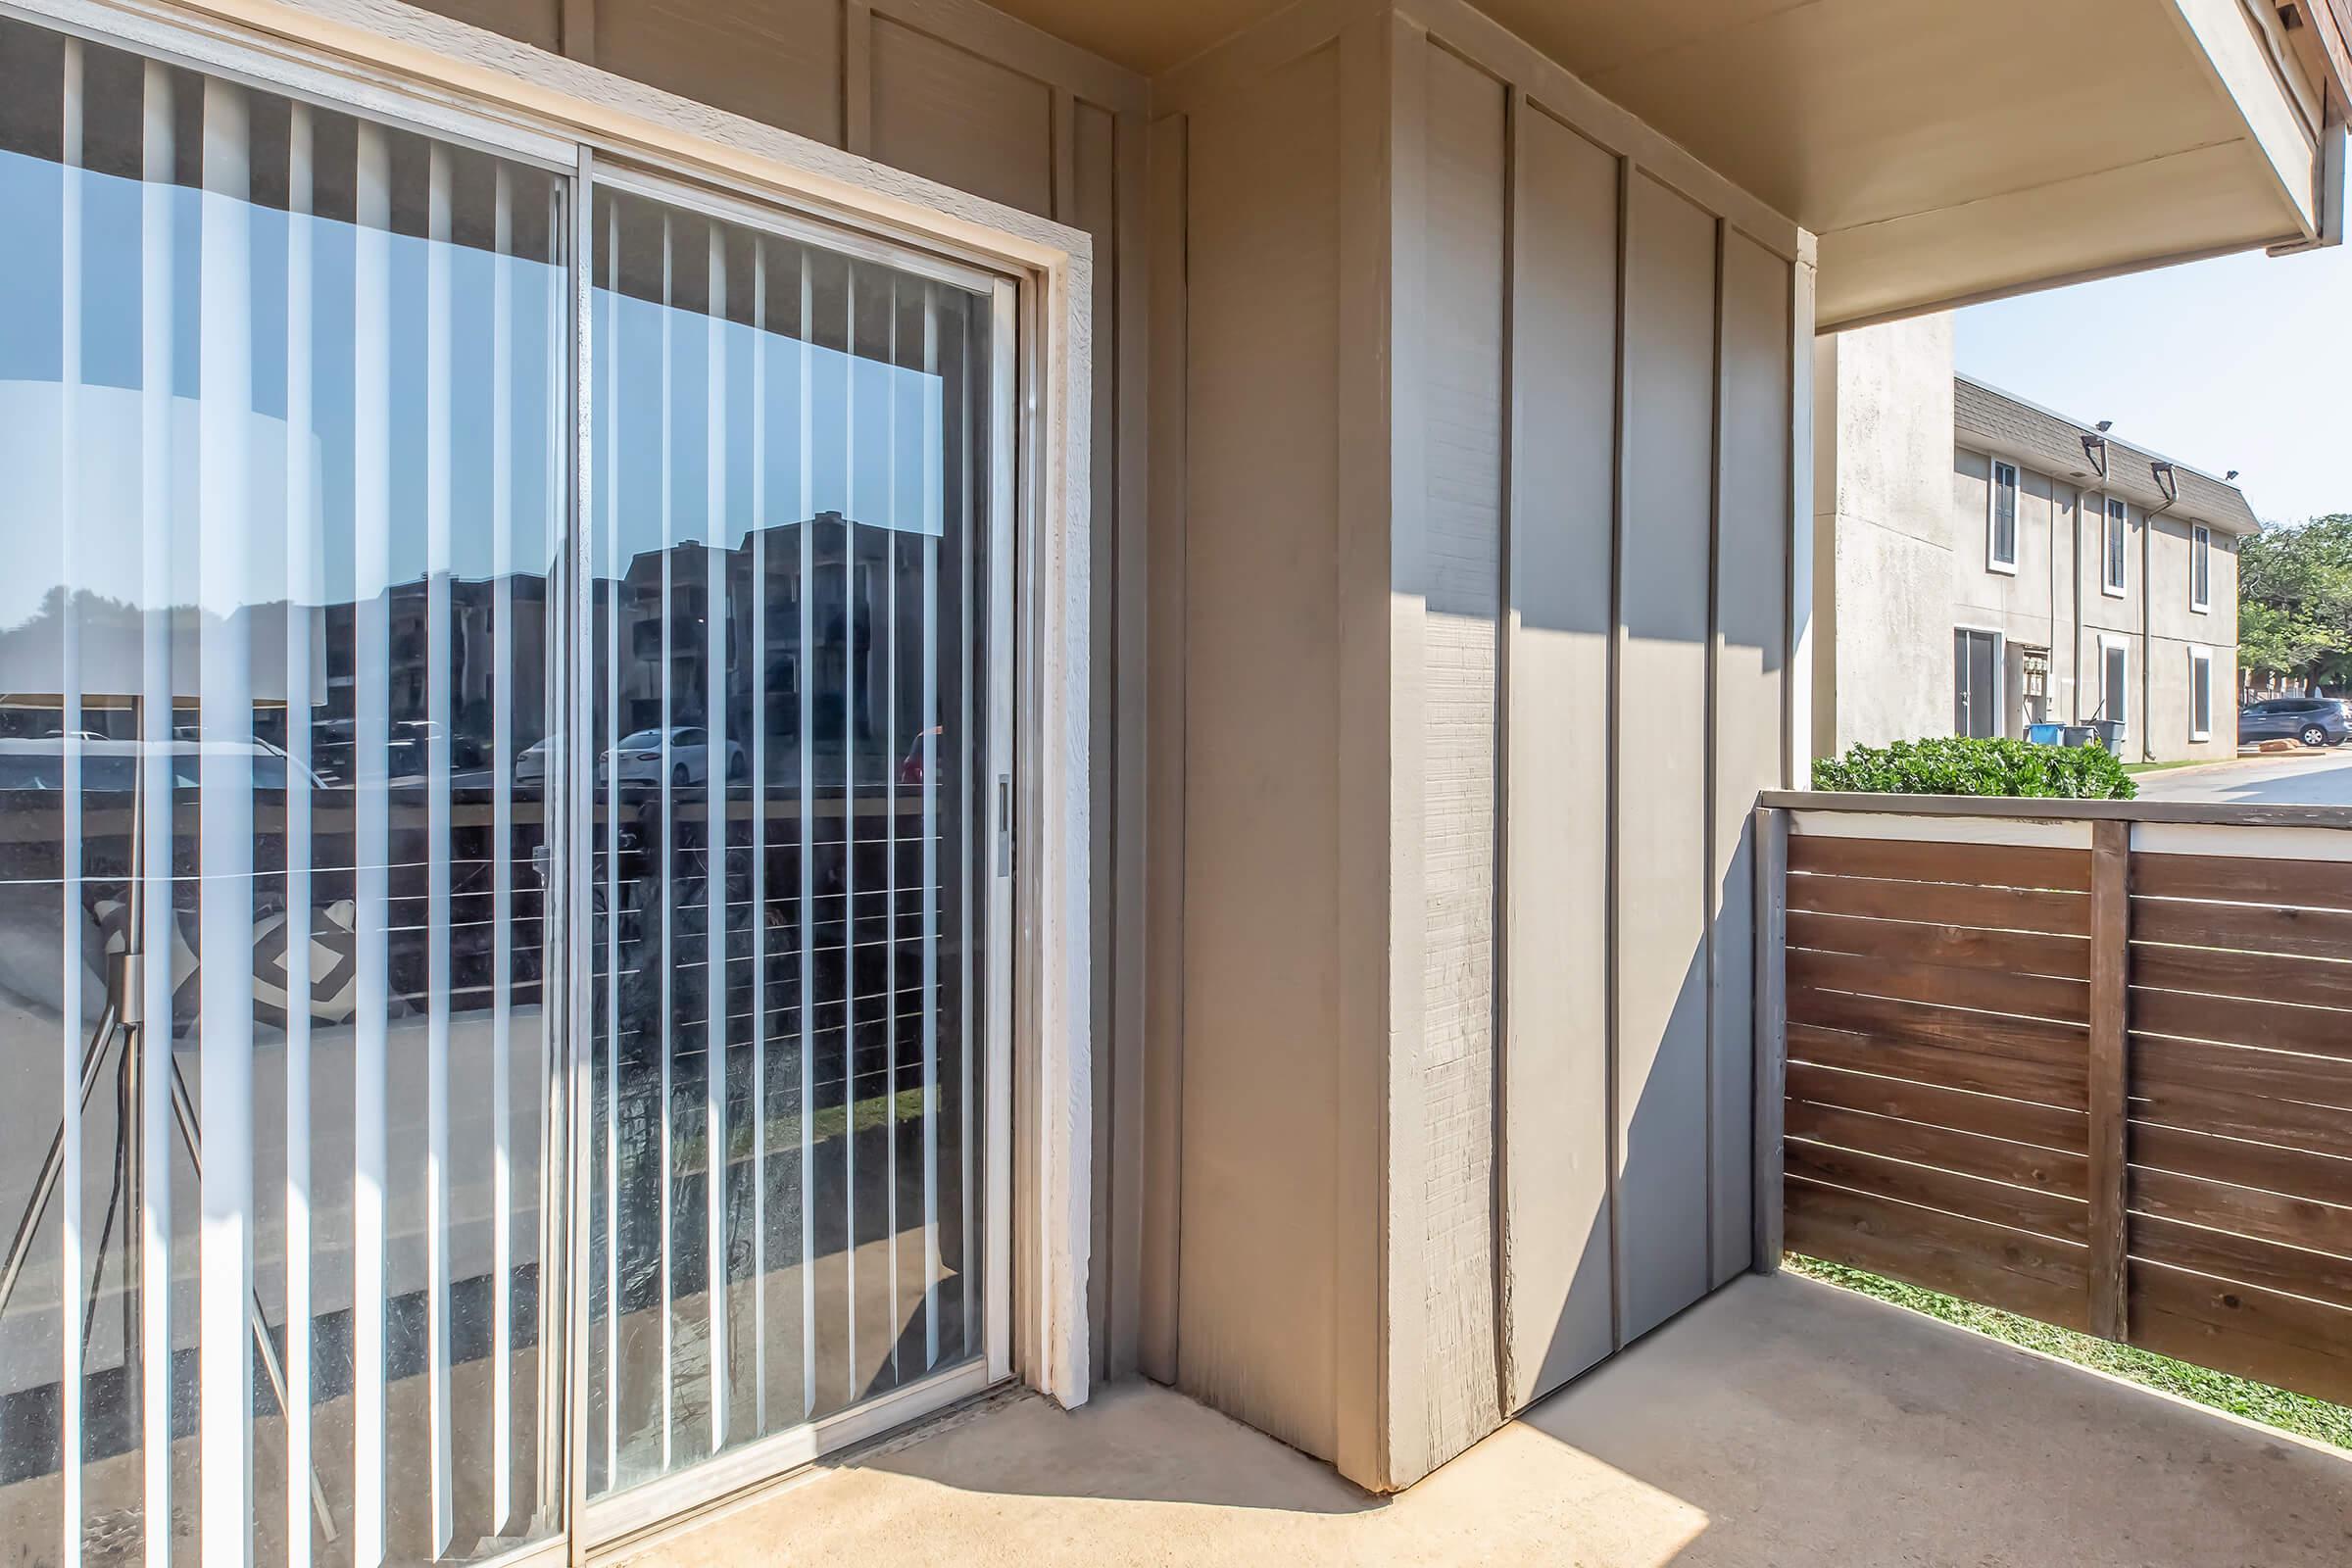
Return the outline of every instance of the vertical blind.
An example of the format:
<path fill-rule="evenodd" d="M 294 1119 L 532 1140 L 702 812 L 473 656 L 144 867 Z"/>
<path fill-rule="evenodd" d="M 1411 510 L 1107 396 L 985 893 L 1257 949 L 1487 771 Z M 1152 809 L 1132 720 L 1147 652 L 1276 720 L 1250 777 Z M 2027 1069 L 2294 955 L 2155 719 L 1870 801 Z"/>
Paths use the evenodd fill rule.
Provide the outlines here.
<path fill-rule="evenodd" d="M 987 301 L 953 285 L 602 186 L 592 213 L 597 481 L 593 525 L 595 1102 L 591 1128 L 590 1492 L 612 1492 L 856 1404 L 980 1353 L 974 1168 L 978 1009 L 981 760 L 987 756 L 985 542 L 975 525 L 987 464 L 974 442 L 989 359 Z"/>
<path fill-rule="evenodd" d="M 555 1279 L 561 1102 L 546 1009 L 545 760 L 553 707 L 547 594 L 563 548 L 567 180 L 559 174 L 98 45 L 0 20 L 0 470 L 13 475 L 0 608 L 0 1206 L 18 1239 L 0 1334 L 0 1534 L 52 1561 L 375 1562 L 487 1556 L 558 1527 L 562 1470 L 548 1445 L 563 1363 Z"/>
<path fill-rule="evenodd" d="M 983 1353 L 990 1006 L 1005 982 L 990 820 L 1005 735 L 1004 477 L 990 463 L 1007 395 L 989 293 L 615 182 L 578 215 L 574 174 L 0 18 L 0 467 L 15 489 L 0 514 L 0 1536 L 49 1562 L 376 1563 L 488 1558 L 566 1529 L 564 1432 L 580 1432 L 592 1496 L 652 1480 L 913 1385 Z"/>

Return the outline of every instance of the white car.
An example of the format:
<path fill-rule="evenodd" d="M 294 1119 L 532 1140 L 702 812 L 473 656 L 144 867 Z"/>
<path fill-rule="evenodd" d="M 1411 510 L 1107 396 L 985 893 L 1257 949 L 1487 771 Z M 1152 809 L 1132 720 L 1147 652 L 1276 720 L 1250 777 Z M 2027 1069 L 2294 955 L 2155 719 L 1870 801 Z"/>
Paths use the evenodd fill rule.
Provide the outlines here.
<path fill-rule="evenodd" d="M 707 731 L 699 726 L 672 726 L 665 758 L 661 729 L 642 730 L 626 736 L 600 760 L 598 781 L 656 786 L 662 782 L 665 764 L 668 781 L 674 789 L 706 784 L 710 778 L 710 748 Z M 725 744 L 724 779 L 735 782 L 748 777 L 748 760 L 743 748 L 731 740 Z"/>

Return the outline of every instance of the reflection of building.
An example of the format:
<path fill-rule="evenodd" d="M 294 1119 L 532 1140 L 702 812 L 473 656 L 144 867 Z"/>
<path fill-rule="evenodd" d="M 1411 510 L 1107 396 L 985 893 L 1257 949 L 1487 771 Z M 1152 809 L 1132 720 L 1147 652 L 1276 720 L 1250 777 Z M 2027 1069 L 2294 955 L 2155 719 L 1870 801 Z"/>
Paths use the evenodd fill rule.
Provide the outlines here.
<path fill-rule="evenodd" d="M 609 695 L 617 734 L 660 727 L 666 711 L 672 725 L 703 725 L 711 717 L 713 653 L 723 668 L 721 706 L 728 737 L 749 747 L 759 699 L 767 705 L 760 722 L 772 746 L 797 750 L 804 678 L 811 704 L 815 751 L 822 757 L 853 748 L 860 780 L 874 780 L 897 759 L 888 737 L 892 671 L 897 670 L 897 735 L 907 735 L 922 696 L 924 535 L 867 526 L 850 530 L 839 513 L 823 513 L 812 522 L 774 523 L 739 544 L 720 553 L 721 605 L 710 605 L 711 547 L 693 539 L 633 555 L 617 581 L 600 578 L 593 589 L 598 649 L 604 649 L 617 603 L 621 661 L 617 688 Z M 754 599 L 760 599 L 763 648 L 753 656 Z M 802 532 L 809 527 L 810 583 L 803 583 Z M 808 596 L 810 647 L 801 647 L 804 592 Z M 756 554 L 764 560 L 765 586 L 755 581 Z"/>
<path fill-rule="evenodd" d="M 2260 525 L 2236 487 L 1951 370 L 1951 318 L 1944 316 L 1824 337 L 1817 348 L 1817 567 L 1822 585 L 1814 715 L 1817 752 L 1941 734 L 2025 736 L 2029 724 L 2119 722 L 2123 755 L 2136 761 L 2235 755 L 2236 549 Z"/>

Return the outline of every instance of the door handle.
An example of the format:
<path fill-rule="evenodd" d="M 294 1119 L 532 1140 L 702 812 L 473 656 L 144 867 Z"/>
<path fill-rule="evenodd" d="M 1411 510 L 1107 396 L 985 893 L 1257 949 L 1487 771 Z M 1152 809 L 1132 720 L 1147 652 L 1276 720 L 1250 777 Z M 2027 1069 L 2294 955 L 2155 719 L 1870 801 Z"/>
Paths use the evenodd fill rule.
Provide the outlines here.
<path fill-rule="evenodd" d="M 996 876 L 1007 877 L 1011 871 L 1011 830 L 1009 773 L 999 775 L 997 782 L 997 838 Z"/>

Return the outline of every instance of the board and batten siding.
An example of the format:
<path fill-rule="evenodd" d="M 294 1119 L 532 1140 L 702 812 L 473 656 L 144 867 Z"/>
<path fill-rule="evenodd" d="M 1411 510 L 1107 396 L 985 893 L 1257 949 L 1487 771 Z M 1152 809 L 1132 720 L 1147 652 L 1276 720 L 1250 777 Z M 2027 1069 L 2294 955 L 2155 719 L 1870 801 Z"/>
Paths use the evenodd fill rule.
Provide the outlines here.
<path fill-rule="evenodd" d="M 1152 1011 L 1181 1041 L 1158 1064 L 1180 1087 L 1177 1196 L 1145 1239 L 1174 1304 L 1145 1337 L 1145 1366 L 1382 1489 L 1404 1486 L 1751 1262 L 1751 806 L 1794 766 L 1788 652 L 1809 567 L 1789 521 L 1811 509 L 1795 465 L 1812 318 L 1809 240 L 1464 5 L 1298 7 L 1154 82 L 1154 270 L 1189 279 L 1154 306 L 1154 383 L 1182 396 L 1152 412 L 1160 572 L 1152 585 L 1156 734 L 1182 736 L 1181 766 L 1153 774 L 1154 863 L 1181 866 L 1183 906 L 1153 927 Z"/>
<path fill-rule="evenodd" d="M 1147 84 L 1140 78 L 973 0 L 416 0 L 423 9 L 1085 230 L 1094 243 L 1091 517 L 1094 541 L 1092 891 L 1094 1170 L 1107 1174 L 1095 1193 L 1090 1286 L 1094 1373 L 1099 1378 L 1135 1370 L 1142 1299 L 1144 808 L 1146 391 L 1144 241 Z"/>

